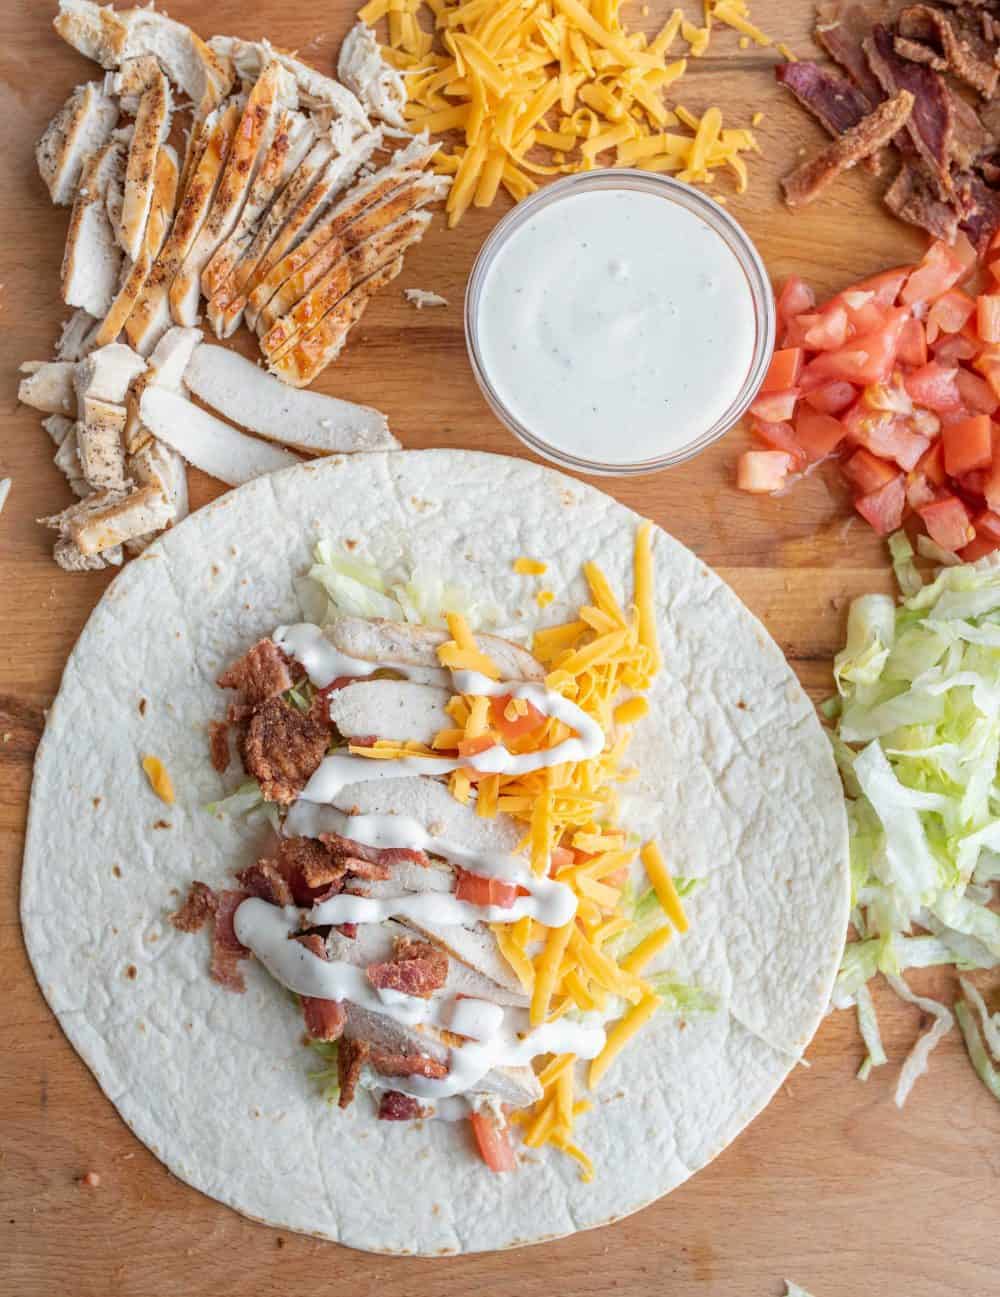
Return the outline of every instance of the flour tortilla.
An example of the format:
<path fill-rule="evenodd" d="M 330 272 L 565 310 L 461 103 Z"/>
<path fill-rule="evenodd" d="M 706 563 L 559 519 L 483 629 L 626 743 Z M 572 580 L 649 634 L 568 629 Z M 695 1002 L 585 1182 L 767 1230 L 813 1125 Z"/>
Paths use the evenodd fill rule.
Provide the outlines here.
<path fill-rule="evenodd" d="M 22 885 L 24 936 L 39 983 L 67 1035 L 136 1135 L 182 1180 L 253 1218 L 372 1251 L 434 1255 L 528 1244 L 621 1218 L 674 1188 L 717 1155 L 766 1104 L 808 1044 L 826 1007 L 849 913 L 847 831 L 838 775 L 814 711 L 776 645 L 730 590 L 692 554 L 660 530 L 655 533 L 656 598 L 664 663 L 631 749 L 642 775 L 628 794 L 642 833 L 658 834 L 673 872 L 707 880 L 686 902 L 692 930 L 669 948 L 677 976 L 719 996 L 719 1011 L 682 1020 L 661 1011 L 608 1072 L 577 1134 L 598 1168 L 593 1184 L 582 1183 L 575 1163 L 552 1150 L 527 1153 L 517 1174 L 491 1175 L 472 1152 L 466 1122 L 378 1123 L 364 1097 L 345 1113 L 328 1108 L 309 1079 L 300 1015 L 260 966 L 247 963 L 247 994 L 230 994 L 207 978 L 208 935 L 182 936 L 165 921 L 194 876 L 223 887 L 250 858 L 262 829 L 203 810 L 229 786 L 208 765 L 206 725 L 222 711 L 215 676 L 257 638 L 300 615 L 293 588 L 319 535 L 385 566 L 419 563 L 499 607 L 512 626 L 563 621 L 586 599 L 581 564 L 598 558 L 615 590 L 630 597 L 636 515 L 596 490 L 532 463 L 473 453 L 426 451 L 324 459 L 254 481 L 203 509 L 152 545 L 119 575 L 94 612 L 67 664 L 37 757 Z M 176 805 L 156 801 L 139 766 L 143 753 L 161 757 L 174 780 Z M 543 580 L 514 575 L 511 562 L 521 554 L 546 561 Z M 557 599 L 540 616 L 533 597 L 543 584 Z"/>

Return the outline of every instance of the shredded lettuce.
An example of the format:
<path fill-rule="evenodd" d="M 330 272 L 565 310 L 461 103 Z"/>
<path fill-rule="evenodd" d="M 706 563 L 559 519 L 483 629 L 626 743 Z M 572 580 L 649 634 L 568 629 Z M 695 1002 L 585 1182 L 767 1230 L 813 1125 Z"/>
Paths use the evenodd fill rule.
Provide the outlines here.
<path fill-rule="evenodd" d="M 843 695 L 851 685 L 869 685 L 878 680 L 891 650 L 895 634 L 895 608 L 891 596 L 874 594 L 860 597 L 854 600 L 849 611 L 847 630 L 847 644 L 834 660 L 834 676 L 839 692 Z"/>
<path fill-rule="evenodd" d="M 254 779 L 249 779 L 240 784 L 233 792 L 221 800 L 206 804 L 205 810 L 214 815 L 225 815 L 233 818 L 245 815 L 263 805 L 264 799 L 259 783 Z"/>
<path fill-rule="evenodd" d="M 856 992 L 856 1000 L 859 1029 L 867 1050 L 867 1055 L 858 1072 L 859 1079 L 867 1080 L 872 1068 L 886 1064 L 888 1060 L 882 1043 L 876 1011 L 868 985 L 864 983 Z"/>
<path fill-rule="evenodd" d="M 340 1094 L 339 1080 L 338 1057 L 339 1041 L 328 1042 L 317 1040 L 308 1040 L 308 1047 L 315 1051 L 324 1062 L 324 1066 L 307 1074 L 319 1087 L 321 1096 L 329 1105 L 336 1103 Z"/>
<path fill-rule="evenodd" d="M 957 1000 L 955 1006 L 955 1014 L 964 1038 L 971 1062 L 977 1074 L 996 1099 L 1000 1100 L 1000 1073 L 994 1065 L 980 1035 L 973 1011 L 964 1000 Z"/>
<path fill-rule="evenodd" d="M 812 1295 L 799 1285 L 785 1278 L 786 1290 L 784 1297 L 812 1297 Z"/>
<path fill-rule="evenodd" d="M 903 1063 L 898 1080 L 895 1096 L 896 1107 L 902 1108 L 916 1080 L 927 1071 L 930 1054 L 941 1040 L 954 1026 L 954 1016 L 947 1007 L 935 1000 L 917 995 L 911 991 L 906 982 L 900 977 L 889 975 L 887 981 L 899 997 L 935 1018 L 933 1025 L 917 1039 Z"/>
<path fill-rule="evenodd" d="M 994 1059 L 1000 1062 L 1000 1013 L 995 1013 L 991 1015 L 977 987 L 966 978 L 960 978 L 960 985 L 963 994 L 979 1015 L 983 1035 L 990 1052 Z"/>
<path fill-rule="evenodd" d="M 888 542 L 892 563 L 897 582 L 902 593 L 906 596 L 914 595 L 921 588 L 923 583 L 914 563 L 914 550 L 905 532 L 899 531 L 889 537 Z"/>
<path fill-rule="evenodd" d="M 645 979 L 663 1001 L 663 1009 L 669 1013 L 715 1012 L 720 1005 L 717 997 L 699 987 L 674 980 L 674 975 L 666 972 L 649 976 Z"/>

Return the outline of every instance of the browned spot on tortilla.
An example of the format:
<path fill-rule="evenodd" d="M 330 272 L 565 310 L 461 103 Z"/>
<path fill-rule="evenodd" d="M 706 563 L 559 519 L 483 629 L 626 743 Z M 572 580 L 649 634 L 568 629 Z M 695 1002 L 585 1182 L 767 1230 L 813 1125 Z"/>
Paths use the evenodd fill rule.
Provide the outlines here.
<path fill-rule="evenodd" d="M 92 798 L 92 804 L 95 809 L 101 805 L 102 799 L 99 795 Z"/>
<path fill-rule="evenodd" d="M 143 697 L 139 699 L 138 708 L 139 712 L 143 717 L 146 713 L 147 707 L 147 699 Z"/>
<path fill-rule="evenodd" d="M 130 980 L 134 980 L 137 976 L 137 969 L 134 964 L 130 964 L 125 971 L 125 976 Z"/>
<path fill-rule="evenodd" d="M 170 822 L 161 819 L 154 822 L 153 828 L 158 830 L 169 829 L 171 826 Z"/>
<path fill-rule="evenodd" d="M 353 550 L 357 548 L 359 541 L 352 539 L 347 539 L 344 543 L 349 550 Z"/>
<path fill-rule="evenodd" d="M 112 866 L 112 873 L 115 878 L 122 878 L 122 872 L 120 867 L 117 863 Z"/>
<path fill-rule="evenodd" d="M 743 699 L 737 701 L 736 706 L 742 710 L 746 710 L 748 705 Z"/>

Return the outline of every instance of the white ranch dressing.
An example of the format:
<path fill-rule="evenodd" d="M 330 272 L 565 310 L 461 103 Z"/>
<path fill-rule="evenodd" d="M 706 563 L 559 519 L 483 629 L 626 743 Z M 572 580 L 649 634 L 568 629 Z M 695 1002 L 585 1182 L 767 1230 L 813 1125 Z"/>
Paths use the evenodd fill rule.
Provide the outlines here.
<path fill-rule="evenodd" d="M 279 626 L 272 635 L 272 641 L 301 664 L 313 685 L 320 689 L 326 688 L 334 680 L 341 677 L 366 678 L 381 670 L 391 670 L 412 682 L 422 684 L 445 685 L 449 684 L 449 674 L 445 669 L 408 664 L 395 661 L 375 661 L 355 658 L 340 651 L 330 642 L 320 627 L 310 623 Z"/>
<path fill-rule="evenodd" d="M 441 996 L 426 999 L 374 988 L 361 968 L 343 961 L 326 961 L 289 937 L 299 928 L 299 911 L 293 907 L 283 909 L 254 897 L 240 904 L 233 919 L 237 939 L 254 953 L 278 982 L 299 994 L 338 1002 L 348 1000 L 359 1007 L 385 1015 L 409 1027 L 428 1025 L 475 1037 L 449 1050 L 449 1070 L 446 1078 L 436 1079 L 416 1076 L 393 1078 L 393 1088 L 418 1098 L 439 1099 L 467 1092 L 494 1068 L 524 1066 L 543 1053 L 573 1053 L 584 1060 L 596 1057 L 607 1040 L 602 1028 L 560 1019 L 520 1035 L 516 1027 L 527 1025 L 524 1010 L 505 1010 L 489 1001 Z"/>
<path fill-rule="evenodd" d="M 540 208 L 508 234 L 485 274 L 476 314 L 477 345 L 483 370 L 501 403 L 530 433 L 559 452 L 610 466 L 640 463 L 684 449 L 712 427 L 737 398 L 752 367 L 757 321 L 749 281 L 732 249 L 703 219 L 671 198 L 622 188 L 571 194 Z"/>

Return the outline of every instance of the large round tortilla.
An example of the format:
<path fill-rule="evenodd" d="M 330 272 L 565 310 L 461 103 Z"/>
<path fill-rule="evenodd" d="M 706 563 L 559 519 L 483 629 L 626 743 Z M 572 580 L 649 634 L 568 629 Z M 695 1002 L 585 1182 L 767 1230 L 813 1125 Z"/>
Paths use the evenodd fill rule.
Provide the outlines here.
<path fill-rule="evenodd" d="M 164 921 L 193 876 L 221 886 L 252 856 L 255 830 L 202 809 L 223 790 L 207 759 L 206 724 L 222 710 L 214 677 L 255 639 L 299 615 L 293 588 L 321 534 L 385 566 L 420 562 L 502 609 L 512 624 L 535 620 L 537 581 L 512 574 L 512 559 L 526 554 L 548 562 L 544 584 L 557 594 L 543 621 L 564 621 L 585 599 L 581 564 L 598 558 L 616 591 L 630 597 L 636 515 L 598 491 L 534 464 L 481 454 L 429 451 L 322 460 L 255 481 L 197 513 L 124 569 L 96 608 L 67 665 L 37 758 L 22 886 L 24 936 L 40 985 L 70 1040 L 136 1135 L 184 1181 L 251 1217 L 367 1250 L 428 1254 L 493 1249 L 538 1241 L 620 1218 L 674 1188 L 717 1155 L 766 1104 L 809 1042 L 824 1011 L 841 950 L 848 910 L 847 831 L 838 775 L 814 711 L 776 645 L 730 590 L 691 553 L 660 530 L 655 533 L 656 596 L 664 664 L 631 750 L 642 773 L 632 803 L 660 838 L 673 871 L 706 879 L 687 904 L 692 930 L 671 947 L 671 969 L 721 998 L 718 1012 L 681 1019 L 661 1013 L 613 1066 L 577 1133 L 599 1169 L 593 1184 L 583 1184 L 574 1163 L 556 1152 L 527 1153 L 517 1174 L 492 1176 L 471 1151 L 466 1123 L 377 1123 L 366 1099 L 342 1114 L 318 1098 L 295 1006 L 258 965 L 248 967 L 248 993 L 234 996 L 208 980 L 208 935 L 183 936 Z M 174 778 L 176 805 L 156 801 L 139 766 L 142 754 L 159 755 Z"/>

